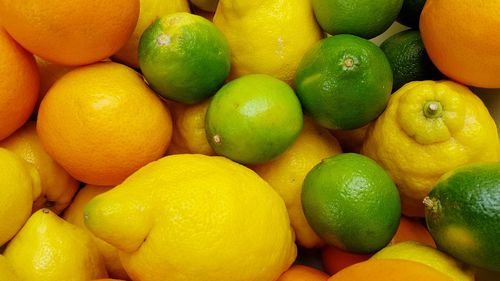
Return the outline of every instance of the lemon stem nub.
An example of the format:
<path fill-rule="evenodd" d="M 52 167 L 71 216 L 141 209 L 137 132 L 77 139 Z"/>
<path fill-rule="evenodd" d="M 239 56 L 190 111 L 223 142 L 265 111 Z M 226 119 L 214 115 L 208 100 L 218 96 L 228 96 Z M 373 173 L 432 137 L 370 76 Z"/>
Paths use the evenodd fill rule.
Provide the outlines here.
<path fill-rule="evenodd" d="M 437 101 L 430 101 L 426 102 L 423 108 L 423 110 L 425 117 L 430 118 L 437 118 L 442 116 L 442 111 L 443 109 L 441 103 Z"/>

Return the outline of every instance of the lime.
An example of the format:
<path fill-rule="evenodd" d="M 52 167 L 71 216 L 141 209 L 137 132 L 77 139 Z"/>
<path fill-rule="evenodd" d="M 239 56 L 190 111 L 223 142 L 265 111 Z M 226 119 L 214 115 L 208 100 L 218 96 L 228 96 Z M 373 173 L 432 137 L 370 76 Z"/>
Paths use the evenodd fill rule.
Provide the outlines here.
<path fill-rule="evenodd" d="M 426 208 L 426 221 L 430 232 L 436 242 L 438 248 L 466 263 L 493 271 L 500 271 L 500 245 L 499 241 L 500 227 L 500 162 L 482 163 L 470 164 L 462 166 L 443 175 L 424 201 Z"/>
<path fill-rule="evenodd" d="M 303 58 L 298 68 L 295 83 L 297 94 L 305 110 L 322 126 L 332 129 L 353 129 L 361 127 L 378 117 L 385 108 L 390 96 L 393 81 L 391 67 L 383 51 L 373 43 L 365 39 L 352 35 L 337 35 L 322 40 L 313 47 Z"/>
<path fill-rule="evenodd" d="M 352 34 L 369 39 L 379 35 L 389 28 L 396 19 L 402 7 L 403 0 L 312 0 L 314 12 L 319 24 L 327 33 L 334 34 Z"/>
<path fill-rule="evenodd" d="M 397 90 L 405 84 L 411 81 L 428 80 L 438 80 L 442 77 L 439 72 L 430 59 L 424 47 L 419 31 L 415 30 L 406 30 L 395 34 L 387 39 L 381 44 L 380 48 L 384 51 L 391 66 L 393 74 L 393 91 Z"/>
<path fill-rule="evenodd" d="M 345 153 L 324 159 L 309 172 L 304 181 L 302 193 L 302 203 L 305 215 L 309 223 L 316 233 L 329 244 L 350 252 L 361 253 L 369 253 L 379 250 L 389 243 L 396 232 L 400 219 L 400 203 L 397 189 L 390 177 L 376 162 L 365 156 L 353 153 Z"/>
<path fill-rule="evenodd" d="M 208 141 L 216 153 L 227 157 L 237 162 L 245 164 L 260 164 L 275 158 L 286 150 L 297 138 L 303 127 L 303 116 L 300 103 L 291 87 L 283 81 L 264 74 L 254 74 L 241 77 L 228 83 L 217 92 L 210 103 L 205 119 L 205 127 Z"/>
<path fill-rule="evenodd" d="M 215 12 L 216 9 L 218 4 L 218 0 L 191 0 L 189 1 L 197 7 L 205 11 L 210 12 Z"/>
<path fill-rule="evenodd" d="M 415 29 L 419 29 L 419 21 L 420 15 L 427 0 L 404 0 L 401 10 L 397 19 L 398 22 L 404 25 Z"/>
<path fill-rule="evenodd" d="M 194 104 L 214 94 L 222 85 L 229 74 L 230 66 L 230 52 L 227 40 L 214 24 L 203 17 L 187 13 L 174 13 L 160 18 L 154 22 L 144 31 L 139 44 L 139 62 L 142 73 L 152 88 L 162 97 L 187 104 Z"/>

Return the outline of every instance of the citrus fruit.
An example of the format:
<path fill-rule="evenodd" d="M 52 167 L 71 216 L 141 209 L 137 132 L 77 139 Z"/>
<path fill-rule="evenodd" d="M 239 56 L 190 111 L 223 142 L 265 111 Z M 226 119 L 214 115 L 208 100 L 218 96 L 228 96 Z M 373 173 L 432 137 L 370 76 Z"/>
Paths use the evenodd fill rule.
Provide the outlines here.
<path fill-rule="evenodd" d="M 199 8 L 200 8 L 205 11 L 210 12 L 215 12 L 219 1 L 217 0 L 190 0 L 191 4 L 192 3 Z"/>
<path fill-rule="evenodd" d="M 100 185 L 111 185 L 119 183 L 133 172 L 147 163 L 163 156 L 167 149 L 171 136 L 172 126 L 169 111 L 153 91 L 148 88 L 139 74 L 127 67 L 116 63 L 104 62 L 78 68 L 63 76 L 49 91 L 40 105 L 37 124 L 37 132 L 47 152 L 76 179 L 86 183 Z"/>
<path fill-rule="evenodd" d="M 403 214 L 410 216 L 424 216 L 424 209 L 421 202 L 442 174 L 466 163 L 489 161 L 498 161 L 498 134 L 495 122 L 480 99 L 467 88 L 451 81 L 416 81 L 407 84 L 393 94 L 386 109 L 369 130 L 361 152 L 378 162 L 392 177 L 400 191 Z"/>
<path fill-rule="evenodd" d="M 178 154 L 185 153 L 211 155 L 215 155 L 214 151 L 208 142 L 205 131 L 205 116 L 211 99 L 209 99 L 193 105 L 188 105 L 171 101 L 168 101 L 168 105 L 172 112 L 173 124 L 173 130 L 172 139 L 168 149 L 168 154 Z"/>
<path fill-rule="evenodd" d="M 378 281 L 400 281 L 404 280 L 421 281 L 426 281 L 430 280 L 437 281 L 454 281 L 450 277 L 424 264 L 412 261 L 397 259 L 384 259 L 378 260 L 374 259 L 359 263 L 346 268 L 328 279 L 328 281 L 363 281 L 367 280 Z"/>
<path fill-rule="evenodd" d="M 39 92 L 38 105 L 49 90 L 55 82 L 65 74 L 71 70 L 75 68 L 75 66 L 62 65 L 50 62 L 38 57 L 35 57 L 40 77 L 40 88 Z M 39 108 L 35 108 L 36 111 Z"/>
<path fill-rule="evenodd" d="M 151 87 L 160 95 L 165 98 L 184 103 L 191 104 L 199 102 L 215 93 L 220 87 L 229 74 L 230 66 L 230 51 L 227 41 L 222 33 L 209 21 L 205 18 L 187 13 L 174 13 L 160 18 L 153 22 L 143 33 L 139 44 L 139 62 L 141 70 Z"/>
<path fill-rule="evenodd" d="M 322 40 L 318 43 L 304 56 L 298 69 L 295 84 L 297 94 L 305 110 L 321 125 L 331 129 L 353 129 L 361 127 L 373 120 L 384 110 L 391 92 L 392 84 L 392 73 L 390 65 L 383 52 L 376 45 L 365 39 L 351 35 L 337 35 Z"/>
<path fill-rule="evenodd" d="M 342 151 L 336 139 L 327 130 L 314 123 L 309 117 L 304 118 L 304 126 L 296 141 L 282 154 L 275 159 L 260 165 L 250 167 L 255 171 L 275 189 L 283 199 L 286 204 L 291 224 L 295 231 L 297 243 L 306 248 L 321 247 L 324 243 L 309 225 L 304 215 L 301 202 L 301 194 L 303 181 L 307 173 L 318 163 L 325 158 L 341 153 Z"/>
<path fill-rule="evenodd" d="M 2 24 L 12 37 L 30 52 L 46 60 L 56 63 L 70 65 L 81 65 L 96 62 L 108 57 L 121 48 L 129 38 L 136 24 L 139 13 L 139 0 L 115 0 L 103 2 L 99 0 L 77 0 L 73 1 L 57 0 L 38 0 L 32 1 L 0 0 L 0 13 L 2 17 Z"/>
<path fill-rule="evenodd" d="M 479 1 L 471 3 L 466 1 L 458 0 L 441 1 L 437 0 L 427 0 L 420 18 L 420 30 L 425 47 L 432 61 L 441 72 L 452 79 L 464 84 L 486 88 L 500 88 L 500 80 L 497 75 L 500 71 L 500 38 L 498 34 L 498 27 L 500 23 L 500 1 Z"/>
<path fill-rule="evenodd" d="M 129 39 L 121 49 L 113 55 L 113 59 L 122 62 L 127 65 L 134 68 L 139 68 L 138 51 L 140 38 L 146 28 L 158 18 L 165 15 L 178 12 L 189 12 L 190 10 L 189 5 L 187 0 L 173 0 L 168 1 L 158 0 L 140 0 L 140 11 L 137 23 L 133 32 Z"/>
<path fill-rule="evenodd" d="M 20 281 L 20 279 L 16 275 L 13 270 L 8 261 L 3 255 L 0 255 L 0 280 L 16 281 Z"/>
<path fill-rule="evenodd" d="M 86 205 L 84 213 L 86 227 L 97 236 L 120 249 L 120 258 L 131 279 L 144 281 L 161 280 L 181 281 L 188 280 L 211 281 L 273 281 L 292 264 L 296 256 L 296 248 L 285 205 L 280 197 L 267 183 L 251 170 L 224 157 L 189 154 L 178 154 L 164 157 L 143 167 L 115 188 L 94 198 Z"/>
<path fill-rule="evenodd" d="M 354 253 L 370 253 L 378 250 L 388 244 L 397 229 L 400 216 L 400 204 L 397 190 L 389 175 L 374 161 L 362 155 L 353 153 L 344 153 L 324 159 L 309 172 L 304 181 L 302 192 L 302 203 L 305 215 L 309 223 L 316 233 L 329 244 Z"/>
<path fill-rule="evenodd" d="M 394 244 L 403 242 L 408 241 L 416 241 L 427 245 L 431 247 L 436 247 L 435 243 L 432 237 L 426 227 L 414 218 L 408 218 L 401 216 L 400 222 L 396 233 L 389 244 Z"/>
<path fill-rule="evenodd" d="M 30 116 L 34 108 L 38 98 L 39 92 L 39 76 L 34 57 L 13 40 L 5 31 L 4 29 L 0 27 L 0 74 L 2 78 L 0 81 L 0 140 L 4 139 L 24 124 Z"/>
<path fill-rule="evenodd" d="M 420 80 L 436 80 L 440 78 L 440 74 L 429 58 L 426 52 L 420 36 L 420 32 L 415 30 L 407 30 L 399 33 L 395 34 L 384 41 L 380 47 L 384 52 L 391 66 L 393 74 L 393 91 L 395 91 L 408 82 Z"/>
<path fill-rule="evenodd" d="M 27 221 L 20 231 L 9 243 L 3 254 L 9 262 L 17 276 L 22 280 L 50 281 L 55 280 L 87 281 L 92 279 L 105 278 L 107 275 L 102 258 L 91 238 L 87 233 L 62 219 L 48 209 L 41 209 L 34 213 Z"/>
<path fill-rule="evenodd" d="M 373 254 L 358 254 L 349 252 L 338 248 L 334 246 L 327 246 L 323 248 L 321 255 L 322 264 L 326 272 L 332 275 L 354 264 L 362 262 L 368 260 Z"/>
<path fill-rule="evenodd" d="M 277 281 L 306 281 L 304 280 L 311 281 L 327 281 L 329 276 L 325 273 L 315 268 L 303 265 L 293 265 L 278 278 Z"/>
<path fill-rule="evenodd" d="M 206 123 L 205 127 L 208 141 L 216 153 L 227 157 L 235 161 L 245 164 L 260 164 L 275 158 L 293 144 L 303 127 L 303 116 L 300 103 L 291 87 L 282 81 L 264 74 L 252 74 L 239 78 L 228 83 L 219 90 L 211 101 L 206 114 Z"/>
<path fill-rule="evenodd" d="M 391 245 L 381 250 L 371 257 L 371 259 L 402 259 L 422 263 L 437 270 L 442 273 L 449 276 L 453 281 L 474 281 L 474 276 L 471 268 L 440 251 L 427 245 L 414 241 L 407 241 L 392 245 Z"/>
<path fill-rule="evenodd" d="M 41 194 L 35 200 L 33 207 L 33 212 L 43 208 L 48 208 L 57 214 L 61 213 L 70 203 L 80 184 L 72 177 L 58 164 L 51 158 L 45 150 L 36 132 L 36 126 L 34 122 L 29 122 L 6 139 L 0 142 L 0 147 L 3 147 L 15 153 L 27 162 L 33 165 L 39 173 L 41 188 Z"/>
<path fill-rule="evenodd" d="M 93 235 L 85 226 L 84 221 L 84 209 L 86 204 L 92 199 L 98 195 L 110 190 L 112 187 L 86 185 L 79 190 L 70 206 L 65 210 L 63 218 L 70 223 L 79 227 L 87 232 L 92 238 L 103 258 L 106 269 L 110 277 L 116 278 L 129 279 L 125 271 L 119 258 L 119 253 L 118 249 Z"/>
<path fill-rule="evenodd" d="M 331 130 L 331 132 L 339 142 L 344 152 L 352 152 L 359 153 L 365 138 L 370 124 L 369 122 L 368 124 L 362 127 L 356 129 L 346 130 L 339 129 L 335 130 Z"/>
<path fill-rule="evenodd" d="M 29 217 L 32 209 L 33 200 L 39 196 L 41 191 L 39 175 L 35 168 L 31 167 L 21 158 L 14 153 L 4 148 L 0 148 L 0 207 L 0 219 L 2 223 L 0 226 L 0 245 L 4 244 L 12 238 L 18 231 Z"/>
<path fill-rule="evenodd" d="M 309 1 L 297 0 L 278 1 L 272 0 L 263 0 L 259 1 L 249 0 L 243 0 L 236 2 L 232 0 L 220 0 L 213 21 L 216 26 L 224 33 L 228 40 L 231 50 L 231 69 L 230 80 L 248 74 L 266 74 L 292 84 L 299 63 L 304 54 L 318 41 L 323 37 L 322 31 L 316 21 Z"/>
<path fill-rule="evenodd" d="M 421 13 L 426 2 L 426 0 L 404 0 L 402 7 L 398 16 L 397 21 L 402 24 L 417 30 L 419 29 L 419 21 Z"/>
<path fill-rule="evenodd" d="M 494 271 L 500 271 L 500 246 L 498 242 L 498 233 L 500 233 L 500 162 L 493 163 L 479 163 L 464 165 L 449 172 L 442 176 L 424 201 L 426 208 L 425 214 L 428 227 L 439 248 L 460 260 L 472 265 Z"/>
<path fill-rule="evenodd" d="M 368 39 L 375 37 L 388 29 L 395 20 L 399 13 L 404 0 L 312 0 L 315 15 L 319 23 L 323 29 L 330 34 L 353 34 Z"/>

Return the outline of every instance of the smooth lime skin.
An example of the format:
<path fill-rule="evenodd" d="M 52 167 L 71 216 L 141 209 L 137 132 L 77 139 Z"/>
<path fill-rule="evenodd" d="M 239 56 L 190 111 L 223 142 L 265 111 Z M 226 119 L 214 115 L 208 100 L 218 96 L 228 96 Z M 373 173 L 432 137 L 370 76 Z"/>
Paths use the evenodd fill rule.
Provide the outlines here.
<path fill-rule="evenodd" d="M 291 87 L 283 81 L 264 74 L 254 74 L 241 77 L 228 83 L 219 90 L 210 102 L 205 119 L 207 140 L 217 154 L 225 156 L 237 162 L 245 164 L 259 164 L 270 160 L 281 154 L 295 141 L 303 127 L 303 115 L 300 103 Z"/>
<path fill-rule="evenodd" d="M 186 104 L 195 104 L 213 95 L 222 86 L 230 71 L 230 50 L 227 40 L 224 35 L 214 24 L 203 17 L 187 13 L 175 13 L 159 18 L 146 29 L 141 37 L 139 45 L 139 62 L 140 68 L 149 85 L 162 97 Z"/>
<path fill-rule="evenodd" d="M 398 16 L 403 4 L 403 0 L 312 0 L 313 9 L 317 20 L 323 30 L 332 35 L 343 34 L 353 34 L 368 39 L 378 36 L 388 29 Z"/>
<path fill-rule="evenodd" d="M 494 163 L 479 163 L 463 166 L 448 173 L 443 176 L 429 194 L 429 198 L 432 202 L 432 206 L 426 206 L 426 220 L 428 228 L 439 249 L 466 263 L 489 270 L 500 272 L 500 162 Z"/>
<path fill-rule="evenodd" d="M 393 81 L 392 72 L 389 62 L 381 49 L 370 41 L 353 35 L 337 35 L 322 40 L 315 45 L 303 58 L 298 68 L 295 80 L 296 91 L 305 111 L 321 125 L 330 129 L 352 129 L 359 128 L 376 119 L 386 107 L 391 93 Z"/>
<path fill-rule="evenodd" d="M 323 160 L 308 173 L 304 181 L 302 193 L 302 204 L 306 218 L 316 233 L 329 244 L 348 251 L 358 253 L 372 253 L 382 248 L 388 244 L 394 235 L 399 224 L 401 212 L 399 195 L 396 187 L 389 175 L 374 161 L 367 157 L 356 153 L 344 153 Z"/>

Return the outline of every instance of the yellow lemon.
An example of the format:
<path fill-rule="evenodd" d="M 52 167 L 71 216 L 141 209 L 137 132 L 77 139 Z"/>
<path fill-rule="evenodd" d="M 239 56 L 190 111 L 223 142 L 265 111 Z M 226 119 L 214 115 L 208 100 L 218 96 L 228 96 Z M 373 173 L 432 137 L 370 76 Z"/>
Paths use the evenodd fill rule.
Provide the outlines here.
<path fill-rule="evenodd" d="M 48 208 L 59 215 L 70 203 L 79 186 L 79 182 L 72 177 L 57 163 L 50 157 L 43 147 L 37 135 L 35 123 L 29 122 L 6 139 L 0 142 L 0 147 L 3 147 L 15 153 L 36 168 L 39 174 L 41 183 L 41 193 L 35 201 L 33 205 L 33 212 L 43 208 Z"/>
<path fill-rule="evenodd" d="M 317 125 L 309 118 L 305 118 L 303 130 L 293 145 L 276 159 L 270 161 L 260 165 L 251 167 L 276 190 L 282 197 L 287 207 L 292 227 L 294 228 L 298 243 L 306 248 L 319 247 L 324 244 L 321 238 L 316 234 L 307 221 L 302 208 L 301 195 L 303 182 L 306 175 L 311 169 L 323 159 L 340 153 L 342 152 L 338 142 L 329 132 L 328 130 Z"/>
<path fill-rule="evenodd" d="M 85 205 L 94 197 L 111 189 L 111 187 L 87 185 L 81 189 L 80 189 L 70 206 L 65 210 L 63 218 L 67 221 L 85 230 L 93 239 L 99 251 L 102 255 L 104 259 L 105 265 L 110 277 L 128 280 L 128 276 L 123 267 L 119 258 L 118 250 L 113 246 L 102 240 L 96 237 L 85 227 L 83 214 Z"/>
<path fill-rule="evenodd" d="M 131 36 L 127 42 L 118 52 L 114 54 L 113 58 L 133 68 L 139 68 L 138 55 L 138 47 L 141 36 L 145 29 L 159 17 L 173 13 L 180 12 L 190 12 L 189 4 L 187 0 L 140 0 L 140 12 L 137 24 Z"/>
<path fill-rule="evenodd" d="M 0 222 L 0 246 L 10 240 L 19 230 L 30 216 L 34 199 L 38 197 L 41 192 L 39 175 L 35 168 L 30 166 L 16 154 L 3 148 L 0 148 Z"/>
<path fill-rule="evenodd" d="M 392 95 L 385 111 L 370 128 L 362 148 L 362 153 L 374 159 L 388 171 L 397 185 L 401 195 L 403 213 L 410 216 L 424 216 L 422 200 L 430 191 L 441 175 L 459 166 L 469 163 L 491 161 L 498 161 L 498 151 L 499 139 L 495 123 L 482 101 L 466 87 L 451 81 L 418 81 L 408 83 Z"/>
<path fill-rule="evenodd" d="M 224 157 L 186 154 L 168 156 L 146 165 L 113 189 L 94 198 L 86 205 L 84 213 L 85 225 L 98 237 L 119 248 L 121 261 L 132 280 L 151 281 L 167 280 L 172 281 L 196 280 L 201 281 L 273 281 L 293 263 L 296 253 L 293 234 L 283 200 L 267 183 L 251 170 Z"/>
<path fill-rule="evenodd" d="M 220 0 L 214 17 L 213 21 L 226 36 L 229 42 L 232 57 L 231 78 L 236 78 L 248 74 L 259 73 L 271 75 L 286 82 L 291 83 L 301 59 L 308 50 L 318 41 L 322 38 L 322 32 L 315 19 L 310 1 L 298 0 L 275 1 L 271 0 Z"/>
<path fill-rule="evenodd" d="M 11 281 L 20 281 L 20 279 L 16 276 L 7 259 L 2 255 L 0 255 L 0 280 Z"/>

